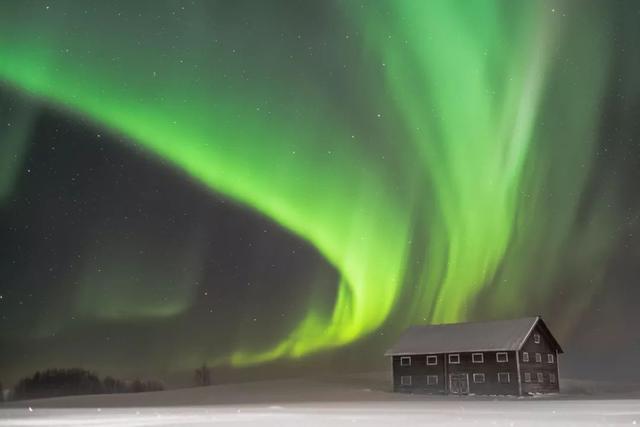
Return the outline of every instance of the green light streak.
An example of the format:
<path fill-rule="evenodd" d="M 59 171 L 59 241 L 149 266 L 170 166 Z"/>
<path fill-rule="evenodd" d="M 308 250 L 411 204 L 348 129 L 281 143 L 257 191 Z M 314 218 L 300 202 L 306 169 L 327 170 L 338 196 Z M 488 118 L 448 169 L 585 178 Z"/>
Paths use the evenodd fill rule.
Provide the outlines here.
<path fill-rule="evenodd" d="M 447 1 L 395 1 L 361 8 L 353 3 L 339 3 L 362 37 L 363 59 L 354 72 L 366 73 L 371 64 L 382 64 L 385 88 L 370 87 L 371 105 L 383 100 L 390 114 L 381 115 L 372 107 L 362 112 L 371 131 L 357 131 L 357 114 L 342 109 L 321 83 L 290 81 L 304 66 L 289 69 L 252 48 L 214 45 L 215 31 L 208 31 L 198 10 L 187 21 L 204 24 L 186 27 L 180 22 L 166 22 L 166 35 L 140 37 L 139 29 L 150 22 L 120 22 L 108 5 L 96 3 L 104 23 L 75 11 L 64 17 L 53 8 L 26 11 L 18 7 L 0 16 L 0 78 L 8 84 L 121 132 L 156 156 L 166 160 L 211 189 L 223 193 L 260 212 L 312 243 L 342 275 L 333 312 L 328 318 L 312 305 L 305 319 L 271 349 L 238 349 L 228 356 L 234 365 L 256 364 L 281 357 L 299 357 L 315 351 L 347 344 L 377 329 L 388 318 L 403 291 L 411 238 L 427 239 L 427 260 L 411 306 L 403 308 L 411 318 L 445 322 L 466 319 L 476 296 L 495 279 L 498 267 L 505 262 L 510 245 L 535 240 L 533 227 L 519 228 L 524 218 L 535 218 L 541 209 L 522 192 L 541 179 L 545 162 L 553 162 L 554 153 L 538 147 L 541 137 L 551 137 L 541 125 L 543 117 L 558 113 L 546 88 L 556 73 L 570 79 L 552 68 L 555 55 L 588 45 L 593 56 L 602 58 L 605 47 L 598 37 L 606 28 L 589 15 L 592 34 L 579 42 L 543 3 L 484 1 L 457 2 Z M 567 124 L 552 140 L 566 143 L 566 151 L 586 157 L 594 140 L 592 124 L 606 66 L 580 56 L 581 61 L 592 66 L 590 76 L 579 77 L 580 94 L 564 91 L 583 106 L 566 113 Z M 575 172 L 566 192 L 578 194 L 585 175 Z M 515 290 L 496 287 L 494 301 L 502 301 Z M 415 224 L 426 223 L 428 236 L 412 236 Z M 165 309 L 141 309 L 142 315 L 165 316 Z M 187 49 L 169 49 L 178 33 Z M 81 307 L 80 311 L 113 314 L 113 310 Z M 579 6 L 560 2 L 561 7 L 580 15 Z M 249 80 L 241 72 L 245 67 L 257 71 Z M 103 28 L 122 28 L 117 34 L 104 35 Z M 377 81 L 373 70 L 362 85 Z M 151 46 L 135 46 L 135 40 L 147 40 Z M 568 222 L 573 217 L 570 205 L 564 214 Z M 256 64 L 246 58 L 256 54 Z"/>
<path fill-rule="evenodd" d="M 15 185 L 18 174 L 22 166 L 23 157 L 26 150 L 26 141 L 31 131 L 31 127 L 33 123 L 34 108 L 26 101 L 5 105 L 0 102 L 0 116 L 5 122 L 0 128 L 0 175 L 0 205 L 10 195 Z"/>
<path fill-rule="evenodd" d="M 545 20 L 538 4 L 523 5 L 512 18 L 517 20 L 517 27 L 507 19 L 498 20 L 501 10 L 495 2 L 408 2 L 397 2 L 392 12 L 383 19 L 395 30 L 392 36 L 374 30 L 384 24 L 379 20 L 369 20 L 372 49 L 377 49 L 384 60 L 394 98 L 411 133 L 411 141 L 417 148 L 433 188 L 436 209 L 432 209 L 429 229 L 435 231 L 430 240 L 429 253 L 446 251 L 445 262 L 429 262 L 425 264 L 425 287 L 431 291 L 426 292 L 420 305 L 433 322 L 454 321 L 465 318 L 470 297 L 492 279 L 511 239 L 519 203 L 517 196 L 526 178 L 523 167 L 533 141 L 531 137 L 547 68 L 549 41 L 555 28 Z"/>

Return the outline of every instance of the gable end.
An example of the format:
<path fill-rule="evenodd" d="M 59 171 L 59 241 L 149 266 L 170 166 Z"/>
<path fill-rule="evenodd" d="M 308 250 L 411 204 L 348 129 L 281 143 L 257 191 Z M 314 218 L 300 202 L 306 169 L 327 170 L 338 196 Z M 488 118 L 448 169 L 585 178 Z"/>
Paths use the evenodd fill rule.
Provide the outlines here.
<path fill-rule="evenodd" d="M 519 346 L 519 350 L 521 350 L 534 331 L 538 328 L 543 335 L 544 333 L 544 337 L 551 347 L 555 349 L 559 353 L 564 353 L 561 347 L 545 323 L 540 316 L 537 316 L 530 329 L 523 339 Z"/>

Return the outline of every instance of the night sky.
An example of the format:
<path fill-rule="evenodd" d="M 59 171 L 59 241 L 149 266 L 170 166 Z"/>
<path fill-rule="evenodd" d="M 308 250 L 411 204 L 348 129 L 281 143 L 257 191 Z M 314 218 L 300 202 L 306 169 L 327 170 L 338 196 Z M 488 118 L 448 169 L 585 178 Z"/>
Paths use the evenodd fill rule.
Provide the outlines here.
<path fill-rule="evenodd" d="M 77 366 L 125 377 L 177 378 L 206 361 L 223 376 L 290 374 L 308 366 L 327 371 L 386 367 L 383 350 L 410 324 L 495 319 L 541 314 L 566 350 L 560 369 L 570 376 L 640 379 L 626 364 L 640 357 L 640 287 L 640 2 L 632 1 L 391 0 L 387 1 L 93 1 L 5 1 L 0 4 L 0 380 L 8 383 L 41 368 Z"/>

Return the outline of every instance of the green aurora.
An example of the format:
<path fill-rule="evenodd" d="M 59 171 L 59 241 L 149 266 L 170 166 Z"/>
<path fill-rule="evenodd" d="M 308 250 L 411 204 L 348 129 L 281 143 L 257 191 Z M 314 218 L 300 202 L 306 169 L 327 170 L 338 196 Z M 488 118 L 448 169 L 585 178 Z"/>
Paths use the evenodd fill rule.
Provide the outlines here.
<path fill-rule="evenodd" d="M 283 4 L 249 3 L 250 16 L 235 16 L 229 5 L 170 2 L 147 4 L 143 2 L 16 2 L 2 5 L 0 17 L 0 79 L 7 87 L 108 127 L 211 190 L 228 196 L 267 217 L 313 245 L 341 274 L 332 313 L 310 304 L 304 319 L 269 348 L 240 347 L 214 362 L 243 366 L 286 357 L 294 358 L 351 343 L 376 331 L 395 313 L 402 312 L 402 323 L 459 321 L 472 318 L 479 300 L 494 317 L 520 314 L 519 300 L 543 301 L 558 291 L 551 286 L 568 258 L 563 255 L 572 234 L 596 147 L 603 94 L 612 65 L 609 42 L 610 22 L 604 2 L 452 0 L 396 0 L 385 2 L 335 1 L 325 8 L 330 11 L 302 25 L 289 24 Z M 89 284 L 79 290 L 77 309 L 79 315 L 112 318 L 120 316 L 169 317 L 188 308 L 192 290 L 186 285 L 171 299 L 147 307 L 132 289 L 102 297 Z M 609 243 L 601 235 L 611 230 L 610 219 L 602 207 L 611 201 L 603 199 L 593 207 L 570 262 L 576 263 L 607 251 Z M 14 129 L 1 140 L 7 157 L 21 156 L 30 121 L 28 100 L 23 111 L 15 112 Z M 589 302 L 601 283 L 592 280 L 567 291 L 576 296 L 566 305 L 566 319 L 573 319 Z M 0 198 L 10 193 L 16 171 L 3 167 Z"/>

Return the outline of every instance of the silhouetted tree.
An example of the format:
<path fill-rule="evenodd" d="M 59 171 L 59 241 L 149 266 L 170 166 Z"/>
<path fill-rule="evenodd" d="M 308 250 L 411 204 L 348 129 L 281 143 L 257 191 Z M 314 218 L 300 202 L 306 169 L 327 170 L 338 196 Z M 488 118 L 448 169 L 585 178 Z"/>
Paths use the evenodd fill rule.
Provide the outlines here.
<path fill-rule="evenodd" d="M 51 369 L 43 372 L 38 371 L 30 377 L 21 379 L 13 390 L 12 399 L 27 399 L 78 394 L 122 393 L 164 390 L 164 386 L 160 381 L 152 380 L 145 381 L 138 379 L 131 382 L 127 382 L 108 376 L 101 381 L 94 373 L 81 369 Z"/>
<path fill-rule="evenodd" d="M 147 381 L 146 382 L 146 391 L 161 391 L 165 389 L 165 387 L 163 383 L 159 381 L 155 380 L 149 380 Z"/>
<path fill-rule="evenodd" d="M 117 380 L 110 376 L 108 376 L 103 379 L 103 388 L 105 393 L 116 393 L 116 384 Z"/>
<path fill-rule="evenodd" d="M 93 373 L 83 369 L 72 368 L 74 369 L 50 369 L 43 372 L 38 371 L 31 377 L 24 378 L 18 382 L 13 391 L 13 395 L 15 399 L 24 399 L 79 394 L 95 394 L 103 392 L 103 387 L 99 378 Z"/>
<path fill-rule="evenodd" d="M 211 385 L 211 377 L 210 370 L 205 363 L 202 367 L 195 370 L 195 384 L 198 386 L 206 386 Z"/>
<path fill-rule="evenodd" d="M 142 392 L 145 391 L 145 386 L 143 382 L 139 379 L 136 379 L 132 382 L 131 387 L 131 392 L 136 393 Z"/>

